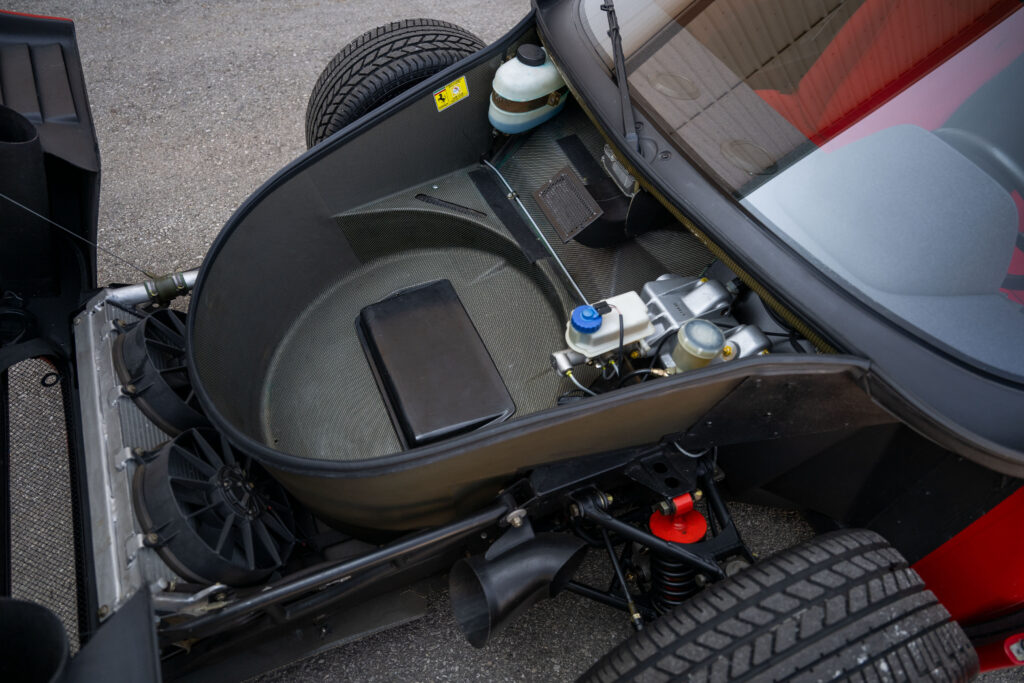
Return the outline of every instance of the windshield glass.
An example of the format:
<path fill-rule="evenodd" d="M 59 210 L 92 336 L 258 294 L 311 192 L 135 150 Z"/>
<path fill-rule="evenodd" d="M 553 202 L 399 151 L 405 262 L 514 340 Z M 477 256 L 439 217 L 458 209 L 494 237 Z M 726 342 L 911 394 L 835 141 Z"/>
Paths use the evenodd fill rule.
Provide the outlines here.
<path fill-rule="evenodd" d="M 940 345 L 998 374 L 1024 377 L 1024 99 L 1024 12 L 1017 0 L 616 0 L 633 103 L 717 184 L 818 267 L 861 297 Z M 582 0 L 581 16 L 597 53 L 610 65 L 606 18 L 598 0 Z"/>

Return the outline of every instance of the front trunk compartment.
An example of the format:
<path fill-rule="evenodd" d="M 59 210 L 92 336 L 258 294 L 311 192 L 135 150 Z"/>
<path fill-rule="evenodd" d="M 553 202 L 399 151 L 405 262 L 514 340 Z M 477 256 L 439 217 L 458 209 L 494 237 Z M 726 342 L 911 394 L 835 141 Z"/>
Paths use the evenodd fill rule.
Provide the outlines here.
<path fill-rule="evenodd" d="M 553 370 L 553 354 L 567 345 L 566 323 L 576 306 L 631 292 L 668 275 L 694 283 L 714 266 L 715 258 L 695 235 L 653 210 L 645 228 L 597 247 L 563 240 L 534 193 L 559 174 L 574 173 L 587 183 L 605 181 L 600 161 L 608 152 L 601 134 L 575 102 L 535 130 L 507 138 L 492 131 L 486 118 L 491 80 L 502 59 L 536 36 L 528 28 L 438 76 L 434 86 L 464 76 L 471 95 L 439 112 L 425 85 L 400 96 L 389 109 L 370 115 L 316 147 L 272 179 L 236 212 L 208 253 L 191 304 L 188 347 L 192 382 L 210 419 L 237 447 L 258 460 L 318 517 L 348 531 L 398 531 L 445 523 L 493 498 L 512 475 L 537 464 L 649 443 L 686 430 L 749 376 L 762 373 L 800 376 L 837 373 L 854 382 L 863 371 L 856 361 L 807 355 L 762 356 L 631 387 L 626 372 L 647 364 L 639 354 L 636 366 L 619 350 L 618 364 L 579 364 L 571 374 Z M 387 388 L 389 367 L 372 363 L 357 323 L 363 311 L 401 293 L 440 281 L 449 282 L 514 404 L 514 415 L 410 448 Z M 437 387 L 421 382 L 424 405 L 447 400 Z M 596 383 L 602 395 L 579 402 L 580 386 Z M 448 393 L 474 377 L 455 376 Z M 787 338 L 793 352 L 810 349 Z M 416 386 L 412 373 L 401 381 Z"/>

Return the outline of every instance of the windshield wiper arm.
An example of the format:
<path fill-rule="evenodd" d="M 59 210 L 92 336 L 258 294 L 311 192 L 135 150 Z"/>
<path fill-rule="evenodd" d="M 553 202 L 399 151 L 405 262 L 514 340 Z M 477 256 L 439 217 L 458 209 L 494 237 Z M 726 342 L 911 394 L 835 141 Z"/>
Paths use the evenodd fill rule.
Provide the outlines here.
<path fill-rule="evenodd" d="M 626 141 L 638 152 L 642 154 L 639 143 L 634 114 L 630 98 L 625 66 L 625 61 L 620 32 L 615 10 L 613 0 L 608 0 L 599 7 L 602 11 L 606 12 L 609 26 L 608 35 L 611 41 L 614 73 L 619 93 L 625 137 Z"/>

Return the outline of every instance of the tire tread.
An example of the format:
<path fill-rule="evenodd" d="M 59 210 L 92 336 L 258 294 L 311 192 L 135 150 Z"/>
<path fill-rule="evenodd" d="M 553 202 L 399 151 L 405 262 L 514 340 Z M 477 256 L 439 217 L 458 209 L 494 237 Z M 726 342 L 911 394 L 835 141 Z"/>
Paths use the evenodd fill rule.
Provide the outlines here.
<path fill-rule="evenodd" d="M 897 551 L 874 532 L 845 530 L 827 534 L 783 552 L 705 590 L 618 646 L 579 679 L 583 681 L 617 681 L 678 680 L 723 682 L 727 681 L 922 680 L 950 682 L 967 680 L 978 672 L 977 654 L 961 629 Z"/>
<path fill-rule="evenodd" d="M 305 126 L 307 147 L 311 147 L 388 99 L 427 77 L 484 47 L 479 38 L 457 25 L 433 19 L 407 19 L 378 27 L 364 33 L 341 50 L 326 66 L 314 86 L 307 106 Z"/>

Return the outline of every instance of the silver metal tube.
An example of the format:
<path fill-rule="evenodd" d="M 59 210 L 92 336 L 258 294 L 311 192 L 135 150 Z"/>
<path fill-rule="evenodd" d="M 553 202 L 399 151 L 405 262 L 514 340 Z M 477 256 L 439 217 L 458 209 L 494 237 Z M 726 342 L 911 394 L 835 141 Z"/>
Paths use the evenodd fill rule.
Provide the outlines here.
<path fill-rule="evenodd" d="M 132 306 L 151 301 L 167 300 L 186 295 L 194 288 L 198 274 L 198 269 L 181 272 L 127 286 L 109 290 L 105 299 L 124 306 Z"/>
<path fill-rule="evenodd" d="M 528 220 L 532 226 L 536 234 L 540 238 L 548 252 L 556 262 L 559 268 L 573 288 L 576 292 L 582 302 L 589 305 L 589 302 L 543 233 L 520 199 L 518 194 L 510 185 L 496 167 L 486 160 L 481 162 L 489 167 L 501 181 L 508 190 L 510 194 L 510 198 L 514 200 Z"/>

